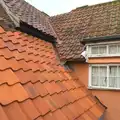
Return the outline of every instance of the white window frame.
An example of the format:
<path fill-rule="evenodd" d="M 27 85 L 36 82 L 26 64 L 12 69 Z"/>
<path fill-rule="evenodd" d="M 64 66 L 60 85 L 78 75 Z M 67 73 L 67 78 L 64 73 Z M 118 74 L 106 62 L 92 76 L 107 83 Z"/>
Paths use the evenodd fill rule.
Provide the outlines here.
<path fill-rule="evenodd" d="M 88 89 L 96 89 L 109 90 L 120 90 L 120 88 L 110 87 L 109 86 L 109 66 L 118 66 L 116 67 L 120 66 L 120 64 L 93 64 L 89 65 L 89 78 L 88 85 Z M 98 66 L 96 67 L 100 66 L 104 66 L 107 67 L 107 87 L 99 86 L 92 86 L 92 67 L 94 66 Z"/>
<path fill-rule="evenodd" d="M 87 58 L 98 57 L 110 57 L 114 56 L 119 57 L 120 55 L 120 53 L 114 54 L 109 54 L 109 46 L 112 45 L 118 45 L 119 44 L 120 46 L 120 41 L 117 41 L 113 42 L 108 42 L 96 43 L 92 44 L 94 43 L 90 44 L 85 45 L 87 46 Z M 107 49 L 105 50 L 107 51 L 106 54 L 91 54 L 91 48 L 95 46 L 95 47 L 98 46 L 98 47 L 101 46 L 102 45 L 106 46 Z"/>

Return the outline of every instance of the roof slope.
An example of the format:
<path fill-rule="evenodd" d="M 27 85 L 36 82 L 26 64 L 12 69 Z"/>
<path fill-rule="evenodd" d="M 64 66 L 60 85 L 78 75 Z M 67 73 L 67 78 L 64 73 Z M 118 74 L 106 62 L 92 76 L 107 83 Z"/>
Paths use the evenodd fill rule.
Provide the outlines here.
<path fill-rule="evenodd" d="M 68 13 L 51 17 L 51 22 L 59 38 L 62 42 L 62 43 L 58 45 L 59 52 L 62 60 L 71 60 L 80 59 L 81 55 L 80 56 L 82 49 L 83 51 L 83 45 L 79 42 L 83 40 L 83 38 L 93 38 L 97 37 L 106 36 L 120 35 L 120 2 L 118 1 L 114 1 L 112 2 L 94 5 L 92 6 L 86 6 L 78 8 Z"/>
<path fill-rule="evenodd" d="M 34 7 L 25 1 L 23 0 L 1 0 L 0 3 L 4 7 L 6 11 L 17 27 L 20 26 L 20 22 L 24 22 L 33 27 L 34 28 L 39 29 L 37 30 L 41 31 L 46 34 L 49 35 L 56 37 L 55 33 L 50 23 L 49 24 L 48 16 L 43 13 L 42 12 L 38 10 Z"/>
<path fill-rule="evenodd" d="M 14 32 L 9 32 L 11 31 L 6 32 L 1 26 L 0 29 L 0 120 L 86 120 L 90 119 L 91 120 L 96 120 L 104 113 L 104 109 L 92 96 L 86 89 L 85 87 L 78 79 L 74 74 L 69 71 L 65 71 L 56 58 L 56 54 L 52 45 L 52 44 L 18 31 Z"/>

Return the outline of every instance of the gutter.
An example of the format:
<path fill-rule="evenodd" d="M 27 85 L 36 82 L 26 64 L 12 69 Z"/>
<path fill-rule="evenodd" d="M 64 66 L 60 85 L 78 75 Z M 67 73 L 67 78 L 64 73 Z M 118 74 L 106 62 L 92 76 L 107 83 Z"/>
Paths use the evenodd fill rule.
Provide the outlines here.
<path fill-rule="evenodd" d="M 90 42 L 88 43 L 93 42 L 103 42 L 103 39 L 105 41 L 109 41 L 118 40 L 119 39 L 120 41 L 120 35 L 115 35 L 111 36 L 107 36 L 99 37 L 87 38 L 83 38 L 83 41 L 80 42 L 85 43 L 87 43 Z"/>

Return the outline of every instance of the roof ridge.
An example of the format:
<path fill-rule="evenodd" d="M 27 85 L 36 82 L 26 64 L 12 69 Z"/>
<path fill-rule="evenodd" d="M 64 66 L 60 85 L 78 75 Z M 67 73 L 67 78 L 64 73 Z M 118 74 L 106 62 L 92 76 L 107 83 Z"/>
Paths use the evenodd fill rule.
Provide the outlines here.
<path fill-rule="evenodd" d="M 120 1 L 119 0 L 116 0 L 112 1 L 100 3 L 95 4 L 91 5 L 84 5 L 71 10 L 71 11 L 59 14 L 51 16 L 50 17 L 50 18 L 64 15 L 68 14 L 72 12 L 74 12 L 81 9 L 85 9 L 89 7 L 93 7 L 101 5 L 109 4 L 114 3 L 120 3 Z"/>
<path fill-rule="evenodd" d="M 25 0 L 22 0 L 34 8 L 38 11 L 42 13 L 41 14 L 47 17 L 48 16 L 50 16 L 45 12 L 40 10 L 36 7 L 32 5 L 32 4 Z"/>
<path fill-rule="evenodd" d="M 74 11 L 75 11 L 79 9 L 84 9 L 90 7 L 94 7 L 102 5 L 110 4 L 115 3 L 120 3 L 120 1 L 119 0 L 116 0 L 112 1 L 100 3 L 95 4 L 91 5 L 85 5 L 80 7 L 76 7 L 78 8 L 71 10 Z"/>

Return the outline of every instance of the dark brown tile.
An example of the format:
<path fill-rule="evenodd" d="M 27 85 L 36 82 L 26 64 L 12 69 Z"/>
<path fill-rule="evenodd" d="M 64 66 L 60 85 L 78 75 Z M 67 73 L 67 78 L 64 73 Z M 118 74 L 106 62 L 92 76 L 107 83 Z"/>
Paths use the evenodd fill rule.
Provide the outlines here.
<path fill-rule="evenodd" d="M 70 12 L 61 15 L 53 16 L 50 19 L 51 23 L 60 40 L 57 45 L 59 54 L 61 59 L 64 60 L 70 60 L 68 61 L 79 60 L 83 61 L 86 60 L 82 57 L 81 53 L 85 47 L 79 42 L 84 40 L 84 38 L 95 38 L 105 36 L 110 36 L 119 35 L 120 32 L 119 27 L 120 29 L 119 20 L 119 15 L 115 15 L 120 13 L 120 8 L 119 10 L 120 3 L 116 1 L 112 1 L 114 2 L 110 2 L 103 4 L 99 4 L 91 6 L 81 7 L 75 9 Z M 110 15 L 111 13 L 112 11 L 113 16 L 115 16 L 114 18 Z"/>

